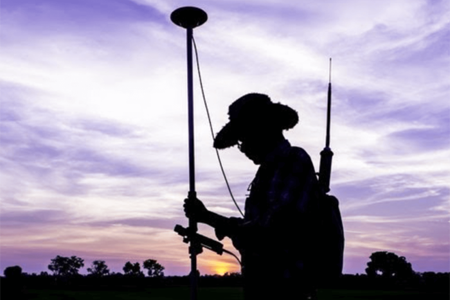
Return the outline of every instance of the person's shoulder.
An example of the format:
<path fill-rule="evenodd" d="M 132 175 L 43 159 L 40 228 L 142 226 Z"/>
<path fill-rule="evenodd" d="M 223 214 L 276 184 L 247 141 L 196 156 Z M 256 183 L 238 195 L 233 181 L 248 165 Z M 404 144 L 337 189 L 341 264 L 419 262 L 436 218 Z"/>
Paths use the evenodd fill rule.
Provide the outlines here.
<path fill-rule="evenodd" d="M 308 153 L 302 148 L 298 146 L 290 146 L 289 153 L 288 155 L 293 159 L 298 159 L 303 160 L 305 159 L 310 160 L 310 157 Z"/>
<path fill-rule="evenodd" d="M 315 173 L 314 166 L 314 165 L 310 156 L 305 149 L 302 148 L 297 146 L 291 146 L 287 158 L 287 163 L 291 165 L 294 168 L 299 168 L 303 170 L 303 171 L 307 170 L 311 170 L 311 172 Z"/>
<path fill-rule="evenodd" d="M 302 148 L 298 146 L 292 146 L 288 140 L 285 140 L 281 145 L 278 152 L 278 160 L 281 164 L 281 162 L 286 163 L 291 165 L 294 164 L 296 165 L 301 164 L 309 164 L 311 163 L 311 159 L 308 153 Z"/>

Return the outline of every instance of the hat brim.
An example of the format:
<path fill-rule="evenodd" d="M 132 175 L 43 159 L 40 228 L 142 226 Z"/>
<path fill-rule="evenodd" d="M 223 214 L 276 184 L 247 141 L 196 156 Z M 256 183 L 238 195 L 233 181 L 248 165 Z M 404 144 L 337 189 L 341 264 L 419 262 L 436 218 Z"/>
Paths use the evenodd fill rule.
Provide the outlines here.
<path fill-rule="evenodd" d="M 238 141 L 238 136 L 237 127 L 230 121 L 223 127 L 215 137 L 213 146 L 217 149 L 223 149 L 231 147 L 237 145 Z"/>

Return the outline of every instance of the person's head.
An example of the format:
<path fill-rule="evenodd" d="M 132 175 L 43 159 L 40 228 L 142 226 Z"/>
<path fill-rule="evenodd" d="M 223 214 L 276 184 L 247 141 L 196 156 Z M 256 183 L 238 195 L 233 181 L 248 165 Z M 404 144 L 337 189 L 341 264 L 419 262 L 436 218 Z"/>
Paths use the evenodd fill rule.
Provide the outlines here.
<path fill-rule="evenodd" d="M 260 164 L 266 156 L 280 141 L 284 139 L 282 131 L 292 128 L 298 123 L 298 116 L 297 112 L 288 106 L 277 103 L 273 103 L 267 95 L 255 93 L 251 93 L 243 96 L 232 103 L 229 107 L 229 121 L 221 130 L 217 135 L 214 141 L 214 147 L 218 149 L 223 149 L 237 145 L 244 154 L 256 164 Z"/>

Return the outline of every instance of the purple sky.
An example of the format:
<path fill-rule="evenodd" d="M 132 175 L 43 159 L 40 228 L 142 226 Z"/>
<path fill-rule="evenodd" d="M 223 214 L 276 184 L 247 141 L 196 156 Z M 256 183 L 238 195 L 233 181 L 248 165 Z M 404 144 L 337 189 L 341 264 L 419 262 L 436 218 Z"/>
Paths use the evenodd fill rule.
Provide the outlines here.
<path fill-rule="evenodd" d="M 181 208 L 188 189 L 186 76 L 185 31 L 169 22 L 170 12 L 179 7 L 189 5 L 201 7 L 209 14 L 208 22 L 194 31 L 199 51 L 205 89 L 215 132 L 226 123 L 228 104 L 247 92 L 261 92 L 298 110 L 301 123 L 285 134 L 290 142 L 307 150 L 318 168 L 319 153 L 324 146 L 326 102 L 329 57 L 333 58 L 333 101 L 331 146 L 334 152 L 331 192 L 340 198 L 346 232 L 345 273 L 363 273 L 373 251 L 391 251 L 406 257 L 416 271 L 450 271 L 449 255 L 450 107 L 448 96 L 450 85 L 450 1 L 439 0 L 245 1 L 76 0 L 1 0 L 0 5 L 0 200 L 0 271 L 10 265 L 20 265 L 26 273 L 48 271 L 47 266 L 56 255 L 83 257 L 88 268 L 93 260 L 103 259 L 114 272 L 119 272 L 127 261 L 140 262 L 151 257 L 165 266 L 167 275 L 185 275 L 190 271 L 187 247 L 173 230 L 175 224 L 188 225 Z M 210 209 L 228 216 L 238 216 L 220 174 L 196 78 L 196 163 L 198 195 Z M 256 167 L 235 148 L 221 152 L 232 189 L 241 207 Z M 233 257 L 205 252 L 199 258 L 200 272 L 209 274 L 240 270 Z M 212 229 L 200 225 L 200 233 L 213 237 Z M 226 248 L 238 253 L 226 239 Z"/>

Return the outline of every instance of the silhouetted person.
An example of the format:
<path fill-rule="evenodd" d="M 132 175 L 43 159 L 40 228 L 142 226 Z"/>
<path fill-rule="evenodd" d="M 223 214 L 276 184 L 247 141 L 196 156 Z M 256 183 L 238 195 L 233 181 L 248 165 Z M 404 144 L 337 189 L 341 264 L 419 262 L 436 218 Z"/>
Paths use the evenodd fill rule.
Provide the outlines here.
<path fill-rule="evenodd" d="M 311 261 L 310 236 L 312 231 L 308 223 L 309 211 L 314 204 L 314 198 L 318 183 L 313 165 L 309 156 L 302 148 L 292 146 L 283 136 L 283 131 L 294 127 L 298 121 L 297 112 L 288 106 L 272 102 L 267 95 L 252 93 L 243 96 L 229 106 L 229 121 L 217 135 L 214 141 L 214 148 L 223 149 L 237 145 L 240 151 L 255 163 L 260 166 L 249 188 L 249 195 L 245 202 L 245 218 L 226 218 L 208 210 L 199 199 L 185 200 L 186 217 L 193 217 L 199 222 L 207 224 L 215 228 L 217 238 L 221 240 L 226 236 L 231 238 L 234 246 L 239 250 L 242 258 L 242 273 L 244 277 L 244 299 L 315 299 L 315 288 L 312 273 L 314 267 Z"/>

